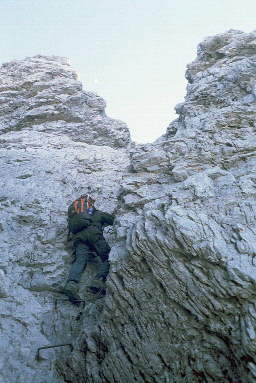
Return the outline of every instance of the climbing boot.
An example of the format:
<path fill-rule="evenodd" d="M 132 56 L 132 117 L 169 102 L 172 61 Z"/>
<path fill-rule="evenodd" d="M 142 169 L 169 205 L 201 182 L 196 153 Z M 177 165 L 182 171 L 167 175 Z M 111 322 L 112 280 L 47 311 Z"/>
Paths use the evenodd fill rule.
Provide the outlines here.
<path fill-rule="evenodd" d="M 100 264 L 99 270 L 95 277 L 95 280 L 100 280 L 105 281 L 109 272 L 110 266 L 110 264 L 108 260 L 105 261 Z"/>
<path fill-rule="evenodd" d="M 73 281 L 68 281 L 62 290 L 62 293 L 66 295 L 71 303 L 78 305 L 80 304 L 81 298 L 78 294 L 79 287 L 78 283 L 77 283 Z"/>
<path fill-rule="evenodd" d="M 98 296 L 104 296 L 106 293 L 106 289 L 105 282 L 103 280 L 99 279 L 94 279 L 91 284 L 88 288 L 89 292 L 90 292 Z"/>

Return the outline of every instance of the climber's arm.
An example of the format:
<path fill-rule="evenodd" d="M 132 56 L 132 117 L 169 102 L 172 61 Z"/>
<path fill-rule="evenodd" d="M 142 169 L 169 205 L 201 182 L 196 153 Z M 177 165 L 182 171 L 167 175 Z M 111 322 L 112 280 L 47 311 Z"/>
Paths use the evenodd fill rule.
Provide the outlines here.
<path fill-rule="evenodd" d="M 102 215 L 104 225 L 108 226 L 109 225 L 113 225 L 115 217 L 114 215 L 107 213 L 103 212 L 105 213 L 102 213 L 103 217 Z"/>

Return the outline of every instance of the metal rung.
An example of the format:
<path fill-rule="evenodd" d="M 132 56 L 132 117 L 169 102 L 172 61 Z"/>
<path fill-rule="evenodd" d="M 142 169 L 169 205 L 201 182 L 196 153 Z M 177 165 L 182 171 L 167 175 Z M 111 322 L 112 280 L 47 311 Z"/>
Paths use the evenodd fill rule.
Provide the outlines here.
<path fill-rule="evenodd" d="M 66 346 L 69 346 L 72 353 L 73 349 L 73 345 L 70 343 L 66 343 L 68 344 L 59 344 L 55 345 L 43 346 L 37 349 L 37 351 L 35 359 L 38 361 L 40 360 L 40 350 L 54 348 Z"/>

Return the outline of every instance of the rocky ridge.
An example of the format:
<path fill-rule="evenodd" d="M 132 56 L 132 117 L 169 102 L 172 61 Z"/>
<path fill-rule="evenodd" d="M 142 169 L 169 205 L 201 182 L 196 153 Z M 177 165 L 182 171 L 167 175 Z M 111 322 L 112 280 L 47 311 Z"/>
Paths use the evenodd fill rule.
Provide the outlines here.
<path fill-rule="evenodd" d="M 254 85 L 256 78 L 256 62 L 255 33 L 247 34 L 237 31 L 230 31 L 224 34 L 208 38 L 199 45 L 197 59 L 189 65 L 186 75 L 189 80 L 185 102 L 176 107 L 179 118 L 170 124 L 165 135 L 152 144 L 136 146 L 130 150 L 131 170 L 125 175 L 119 199 L 120 205 L 116 227 L 116 237 L 119 242 L 112 248 L 112 271 L 108 283 L 108 292 L 100 321 L 93 328 L 84 321 L 83 328 L 85 332 L 83 339 L 86 345 L 83 363 L 73 353 L 72 360 L 80 367 L 75 370 L 86 372 L 86 380 L 93 382 L 223 382 L 256 382 L 255 347 L 255 172 L 255 104 Z M 75 375 L 59 360 L 65 378 L 76 382 Z"/>
<path fill-rule="evenodd" d="M 106 299 L 87 304 L 78 314 L 73 307 L 58 304 L 58 309 L 53 311 L 52 295 L 47 289 L 63 279 L 65 268 L 60 260 L 68 258 L 68 249 L 64 247 L 64 202 L 72 193 L 69 182 L 60 187 L 62 197 L 56 206 L 53 195 L 51 202 L 53 217 L 50 227 L 60 233 L 53 233 L 49 240 L 57 243 L 52 264 L 38 267 L 38 260 L 29 268 L 27 263 L 10 265 L 11 261 L 23 259 L 17 254 L 18 243 L 10 236 L 29 238 L 29 231 L 26 225 L 18 226 L 6 233 L 6 226 L 1 234 L 9 244 L 8 259 L 1 265 L 3 282 L 1 304 L 8 308 L 6 332 L 13 326 L 13 308 L 24 294 L 23 308 L 29 295 L 31 313 L 34 344 L 53 339 L 60 342 L 72 339 L 73 351 L 62 348 L 48 355 L 44 350 L 44 358 L 30 367 L 30 354 L 20 351 L 19 358 L 28 364 L 27 371 L 37 371 L 38 383 L 85 382 L 152 382 L 165 383 L 192 382 L 253 383 L 256 379 L 255 339 L 256 323 L 255 256 L 256 252 L 255 201 L 255 151 L 256 145 L 255 134 L 256 34 L 231 30 L 223 34 L 207 38 L 199 46 L 196 60 L 188 66 L 187 74 L 188 84 L 185 102 L 175 107 L 179 118 L 170 124 L 165 135 L 152 144 L 129 146 L 129 161 L 126 150 L 106 148 L 104 174 L 93 169 L 90 175 L 101 209 L 108 200 L 111 212 L 115 209 L 117 217 L 113 230 L 106 234 L 112 246 L 111 257 L 111 271 L 108 279 Z M 45 233 L 49 228 L 49 206 L 43 197 L 43 212 L 46 224 L 36 245 L 41 241 L 37 254 L 40 260 L 44 257 L 48 263 L 54 247 L 46 249 Z M 60 182 L 56 175 L 61 174 L 68 178 L 72 156 L 58 172 L 54 169 L 55 188 L 59 190 Z M 111 169 L 120 178 L 121 188 L 113 182 L 109 159 L 110 150 L 115 160 Z M 102 182 L 102 175 L 109 181 L 107 194 L 103 195 L 95 185 Z M 79 142 L 81 156 L 99 148 Z M 3 203 L 9 203 L 9 217 L 13 214 L 17 223 L 17 209 L 11 201 L 6 199 Z M 68 144 L 77 145 L 66 131 L 62 138 L 65 142 L 64 155 Z M 49 132 L 39 133 L 43 154 Z M 82 190 L 83 183 L 76 177 L 76 192 Z M 47 380 L 42 376 L 44 368 L 53 376 Z M 117 165 L 122 157 L 116 158 L 116 151 L 123 154 L 123 166 Z M 8 355 L 22 347 L 14 343 Z M 15 360 L 11 366 L 16 372 L 21 370 Z M 16 181 L 5 190 L 18 189 Z M 20 182 L 28 188 L 28 180 L 24 177 Z M 26 285 L 31 270 L 33 275 L 30 285 Z M 17 132 L 10 132 L 5 139 L 16 136 Z M 31 130 L 20 131 L 29 138 Z M 26 380 L 21 374 L 17 382 L 21 383 Z M 71 164 L 71 174 L 78 163 Z M 47 182 L 40 186 L 42 194 Z M 88 180 L 87 175 L 83 175 L 82 182 Z M 10 294 L 12 284 L 17 288 Z M 34 221 L 33 228 L 40 232 Z M 12 276 L 18 284 L 10 282 Z M 90 269 L 84 280 L 90 275 Z"/>
<path fill-rule="evenodd" d="M 41 132 L 56 134 L 64 134 L 72 138 L 72 140 L 97 145 L 106 145 L 112 147 L 126 147 L 130 139 L 129 131 L 123 122 L 107 117 L 104 111 L 106 106 L 105 101 L 93 92 L 83 91 L 81 82 L 77 81 L 77 75 L 71 68 L 66 59 L 52 56 L 48 57 L 39 55 L 23 60 L 3 64 L 0 69 L 0 110 L 1 114 L 0 121 L 0 131 L 4 133 L 10 131 L 20 131 L 28 128 Z"/>
<path fill-rule="evenodd" d="M 55 292 L 64 283 L 70 266 L 72 249 L 66 239 L 67 231 L 66 208 L 79 195 L 90 190 L 97 198 L 97 208 L 113 212 L 117 203 L 117 196 L 123 172 L 130 162 L 125 148 L 129 142 L 129 131 L 124 123 L 108 118 L 104 111 L 105 102 L 99 97 L 90 92 L 83 91 L 73 71 L 63 58 L 38 56 L 15 62 L 4 64 L 0 69 L 0 117 L 1 121 L 0 152 L 1 159 L 0 174 L 2 185 L 0 193 L 1 216 L 0 233 L 0 246 L 1 250 L 0 271 L 1 365 L 0 382 L 35 383 L 63 382 L 62 378 L 58 377 L 54 365 L 55 353 L 59 348 L 41 350 L 37 359 L 37 350 L 42 346 L 71 343 L 78 329 L 80 310 L 63 301 L 64 297 Z M 113 235 L 110 228 L 105 234 L 111 244 Z M 92 277 L 95 267 L 92 263 L 89 268 L 88 276 Z M 65 346 L 64 352 L 69 351 L 69 347 Z"/>

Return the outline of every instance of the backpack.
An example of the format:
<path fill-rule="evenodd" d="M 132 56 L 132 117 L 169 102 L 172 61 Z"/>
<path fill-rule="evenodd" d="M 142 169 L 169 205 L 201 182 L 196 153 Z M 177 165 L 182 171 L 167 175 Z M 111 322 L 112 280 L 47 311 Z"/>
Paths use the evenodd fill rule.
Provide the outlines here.
<path fill-rule="evenodd" d="M 80 198 L 76 200 L 75 200 L 69 208 L 68 211 L 68 228 L 71 233 L 76 234 L 80 231 L 86 228 L 91 224 L 91 220 L 86 213 L 86 202 L 85 198 Z"/>

